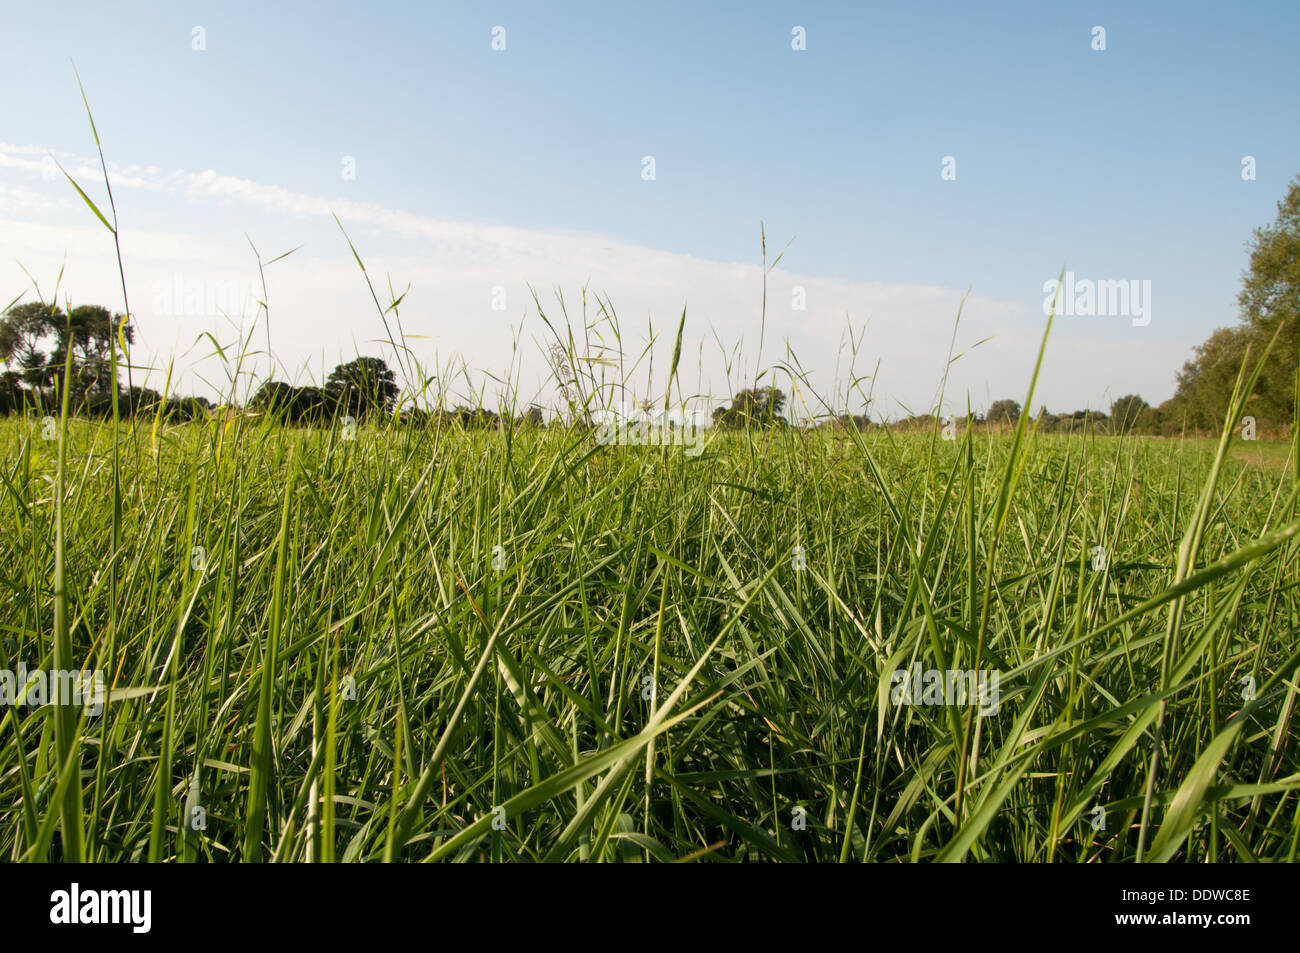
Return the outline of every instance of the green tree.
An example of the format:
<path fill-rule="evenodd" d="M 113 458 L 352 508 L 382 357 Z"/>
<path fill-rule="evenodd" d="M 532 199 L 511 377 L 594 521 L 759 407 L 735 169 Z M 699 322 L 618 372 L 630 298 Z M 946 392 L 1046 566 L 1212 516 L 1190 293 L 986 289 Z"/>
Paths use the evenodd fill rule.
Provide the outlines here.
<path fill-rule="evenodd" d="M 1215 431 L 1222 427 L 1223 421 L 1245 353 L 1248 336 L 1241 328 L 1220 328 L 1215 330 L 1207 340 L 1194 348 L 1193 358 L 1187 362 L 1179 373 L 1175 406 L 1192 429 Z"/>
<path fill-rule="evenodd" d="M 122 324 L 122 316 L 112 314 L 109 309 L 96 305 L 82 305 L 69 310 L 65 326 L 56 329 L 56 344 L 52 357 L 56 367 L 62 365 L 70 348 L 72 353 L 73 372 L 72 385 L 74 398 L 101 399 L 110 396 L 114 385 L 112 374 L 113 353 L 117 346 L 116 335 L 120 325 L 123 339 L 127 344 L 134 343 L 134 330 L 130 323 Z M 125 363 L 126 355 L 119 349 L 117 355 L 119 362 Z"/>
<path fill-rule="evenodd" d="M 330 400 L 322 390 L 314 386 L 305 386 L 296 389 L 290 404 L 290 412 L 293 420 L 299 422 L 323 422 L 328 416 Z"/>
<path fill-rule="evenodd" d="M 43 391 L 58 383 L 70 351 L 72 362 L 71 391 L 74 402 L 101 400 L 110 395 L 113 387 L 112 360 L 119 330 L 126 344 L 135 341 L 132 325 L 100 305 L 85 305 L 74 308 L 68 313 L 42 302 L 28 302 L 11 307 L 0 320 L 0 358 L 11 371 L 20 368 L 24 382 L 33 389 Z M 119 360 L 124 361 L 126 356 L 118 351 Z"/>
<path fill-rule="evenodd" d="M 381 358 L 361 357 L 350 362 L 336 366 L 327 379 L 324 391 L 338 413 L 360 418 L 374 412 L 391 413 L 400 392 L 393 373 Z"/>
<path fill-rule="evenodd" d="M 1010 399 L 1002 399 L 993 402 L 988 411 L 987 419 L 990 424 L 1014 423 L 1018 421 L 1021 411 L 1021 406 L 1017 401 Z"/>
<path fill-rule="evenodd" d="M 277 381 L 267 381 L 260 386 L 249 402 L 249 408 L 263 413 L 292 418 L 295 402 L 297 398 L 297 388 L 285 382 Z"/>
<path fill-rule="evenodd" d="M 42 390 L 54 381 L 49 339 L 53 337 L 55 328 L 63 326 L 66 320 L 62 310 L 42 302 L 27 302 L 10 307 L 0 322 L 0 358 L 10 370 L 19 369 L 24 382 L 33 389 Z"/>
<path fill-rule="evenodd" d="M 8 414 L 22 408 L 22 400 L 21 375 L 15 371 L 6 371 L 0 374 L 0 414 Z"/>
<path fill-rule="evenodd" d="M 773 386 L 768 387 L 743 389 L 735 393 L 730 407 L 715 408 L 712 414 L 715 423 L 721 426 L 744 426 L 748 423 L 763 426 L 769 426 L 784 422 L 782 415 L 786 399 L 784 392 Z"/>
<path fill-rule="evenodd" d="M 1110 410 L 1117 432 L 1127 432 L 1136 428 L 1150 406 L 1143 398 L 1135 394 L 1130 394 L 1121 397 L 1112 402 Z"/>

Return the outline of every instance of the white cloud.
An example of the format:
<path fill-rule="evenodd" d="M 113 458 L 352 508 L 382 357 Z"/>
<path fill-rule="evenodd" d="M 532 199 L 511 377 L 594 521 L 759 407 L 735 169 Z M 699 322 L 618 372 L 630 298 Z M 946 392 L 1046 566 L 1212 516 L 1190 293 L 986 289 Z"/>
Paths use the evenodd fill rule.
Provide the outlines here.
<path fill-rule="evenodd" d="M 58 199 L 41 192 L 32 191 L 19 186 L 9 186 L 0 182 L 0 213 L 7 214 L 28 211 L 47 211 L 58 208 L 70 208 L 72 203 L 64 199 Z"/>
<path fill-rule="evenodd" d="M 706 390 L 721 397 L 751 381 L 761 333 L 764 364 L 783 359 L 787 342 L 828 399 L 847 380 L 846 319 L 858 331 L 867 324 L 855 372 L 870 375 L 879 361 L 877 412 L 896 414 L 900 403 L 919 411 L 929 409 L 943 371 L 961 290 L 883 282 L 855 282 L 781 269 L 769 273 L 766 327 L 760 327 L 761 268 L 758 264 L 713 261 L 585 234 L 450 222 L 354 200 L 307 195 L 208 170 L 194 173 L 137 164 L 110 171 L 120 209 L 133 189 L 187 199 L 199 212 L 221 202 L 243 205 L 306 248 L 268 268 L 272 348 L 291 376 L 308 367 L 312 376 L 359 351 L 377 354 L 384 331 L 363 278 L 331 216 L 337 214 L 355 240 L 372 232 L 403 252 L 367 255 L 364 240 L 358 248 L 382 297 L 387 274 L 399 292 L 412 286 L 400 313 L 413 350 L 430 366 L 458 354 L 479 371 L 505 375 L 511 362 L 512 333 L 523 321 L 523 400 L 542 389 L 546 366 L 532 339 L 547 337 L 528 291 L 532 284 L 553 322 L 560 314 L 551 289 L 563 289 L 571 317 L 580 327 L 582 286 L 612 301 L 622 323 L 624 357 L 631 366 L 644 346 L 648 315 L 659 335 L 650 382 L 644 360 L 630 376 L 638 394 L 660 397 L 683 304 L 689 309 L 680 370 L 686 392 Z M 179 231 L 124 227 L 122 241 L 129 292 L 141 339 L 135 356 L 161 369 L 174 354 L 184 372 L 181 386 L 204 390 L 192 374 L 220 383 L 224 376 L 199 337 L 206 330 L 232 340 L 233 324 L 212 311 L 241 298 L 257 279 L 256 263 L 243 236 L 228 238 L 182 207 L 173 210 Z M 67 259 L 64 295 L 122 307 L 112 238 L 79 202 L 19 183 L 0 186 L 0 255 L 50 279 Z M 1177 368 L 1188 342 L 1159 340 L 1123 323 L 1058 319 L 1036 402 L 1066 410 L 1135 390 L 1157 402 L 1173 389 L 1151 381 L 1151 367 Z M 977 408 L 1005 395 L 1023 399 L 1042 331 L 1041 289 L 1028 288 L 1023 302 L 1001 302 L 973 293 L 966 301 L 956 349 L 996 336 L 954 364 L 948 388 L 951 405 L 964 410 L 966 391 Z M 46 150 L 0 144 L 0 173 L 11 180 L 39 178 Z M 59 158 L 85 188 L 99 179 L 98 162 L 63 155 Z M 12 297 L 26 280 L 16 267 L 1 291 Z M 795 287 L 802 287 L 807 310 L 794 310 Z M 505 291 L 505 311 L 491 307 L 498 288 Z M 728 354 L 739 343 L 741 357 L 728 369 Z M 538 396 L 551 403 L 551 387 Z M 284 250 L 263 248 L 266 258 Z"/>

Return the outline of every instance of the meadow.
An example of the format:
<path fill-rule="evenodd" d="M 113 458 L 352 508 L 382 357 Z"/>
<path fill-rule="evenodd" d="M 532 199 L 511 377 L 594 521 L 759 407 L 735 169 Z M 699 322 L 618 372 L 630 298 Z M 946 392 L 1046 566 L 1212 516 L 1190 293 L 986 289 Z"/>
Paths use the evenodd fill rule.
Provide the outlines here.
<path fill-rule="evenodd" d="M 568 413 L 542 429 L 511 413 L 468 428 L 482 413 L 400 416 L 405 400 L 356 421 L 348 399 L 307 427 L 228 405 L 209 418 L 177 424 L 160 398 L 149 415 L 111 386 L 108 421 L 75 416 L 71 347 L 43 414 L 0 420 L 0 856 L 19 861 L 1103 861 L 1294 861 L 1300 836 L 1300 758 L 1292 739 L 1299 655 L 1300 394 L 1288 445 L 1235 440 L 1282 326 L 1253 365 L 1246 347 L 1217 441 L 1100 435 L 1089 426 L 1056 435 L 1021 413 L 1007 431 L 932 420 L 919 430 L 787 426 L 755 390 L 689 443 L 602 440 L 589 415 L 628 385 L 618 318 L 606 300 L 592 325 L 585 292 L 578 338 L 561 297 L 564 333 L 533 303 L 556 339 L 549 356 Z M 101 152 L 108 216 L 68 177 L 116 244 L 125 313 L 106 321 L 106 381 L 119 381 L 130 314 L 108 169 Z M 407 346 L 395 295 L 386 307 L 344 231 L 408 384 L 432 381 Z M 71 672 L 93 674 L 94 698 L 55 694 Z M 789 363 L 754 375 L 784 372 L 802 402 L 817 396 Z M 664 394 L 667 413 L 683 347 L 683 310 Z M 1031 407 L 1053 320 L 1050 315 L 1024 405 Z M 253 332 L 233 355 L 232 394 Z M 765 317 L 768 254 L 761 234 Z"/>
<path fill-rule="evenodd" d="M 897 434 L 825 428 L 710 430 L 698 456 L 673 446 L 601 446 L 587 430 L 391 426 L 288 428 L 257 418 L 167 426 L 62 419 L 52 440 L 33 419 L 0 420 L 0 669 L 103 669 L 110 689 L 102 710 L 9 704 L 0 717 L 0 855 L 9 860 L 224 861 L 1282 861 L 1295 859 L 1300 828 L 1300 761 L 1294 721 L 1300 656 L 1300 512 L 1288 448 L 1241 460 L 1230 442 L 1036 434 L 1025 417 L 1013 433 Z M 891 673 L 920 669 L 998 672 L 997 706 L 896 704 Z"/>

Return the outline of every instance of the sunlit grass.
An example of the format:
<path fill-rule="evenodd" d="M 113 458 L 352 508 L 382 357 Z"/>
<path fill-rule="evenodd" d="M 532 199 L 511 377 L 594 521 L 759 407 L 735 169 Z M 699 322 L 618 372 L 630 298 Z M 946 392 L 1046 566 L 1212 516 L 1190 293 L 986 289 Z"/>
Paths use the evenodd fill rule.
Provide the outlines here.
<path fill-rule="evenodd" d="M 1300 566 L 1290 474 L 1225 461 L 1177 625 L 1178 653 L 1162 679 L 1171 586 L 1176 552 L 1214 455 L 1173 441 L 1029 436 L 995 566 L 985 565 L 1011 439 L 972 435 L 971 442 L 791 431 L 718 434 L 696 459 L 676 448 L 598 447 L 589 433 L 361 429 L 347 442 L 337 428 L 309 431 L 240 420 L 219 444 L 205 425 L 164 428 L 155 457 L 148 432 L 121 427 L 122 545 L 113 550 L 112 426 L 68 421 L 63 506 L 68 638 L 74 665 L 105 669 L 121 697 L 77 728 L 83 853 L 90 859 L 673 859 L 677 858 L 1119 860 L 1135 857 L 1158 701 L 1167 699 L 1146 849 L 1189 858 L 1285 859 L 1294 855 L 1300 765 L 1293 740 Z M 53 667 L 57 447 L 42 440 L 38 420 L 0 422 L 3 666 Z M 69 819 L 51 818 L 78 788 L 74 772 L 60 774 L 51 708 L 6 707 L 0 741 L 0 848 L 7 859 L 63 858 Z M 968 718 L 969 708 L 891 706 L 887 687 L 895 667 L 970 668 L 978 648 L 986 574 L 991 583 L 981 665 L 1002 673 L 1001 708 L 989 718 Z M 1242 698 L 1245 677 L 1255 678 L 1257 701 Z M 806 829 L 791 829 L 797 806 L 806 809 Z M 188 823 L 202 807 L 206 829 Z"/>
<path fill-rule="evenodd" d="M 1275 461 L 1252 444 L 1244 464 L 1232 442 L 1260 363 L 1244 369 L 1219 442 L 1040 436 L 1023 416 L 1008 437 L 965 428 L 959 436 L 781 428 L 711 434 L 698 457 L 674 447 L 599 446 L 590 429 L 466 431 L 451 427 L 281 428 L 265 417 L 171 427 L 156 416 L 98 424 L 72 418 L 0 420 L 0 669 L 100 669 L 113 687 L 103 711 L 7 704 L 0 725 L 0 855 L 12 860 L 933 860 L 960 861 L 1295 860 L 1300 827 L 1300 757 L 1293 742 L 1300 626 L 1299 434 Z M 895 705 L 891 674 L 913 667 L 998 672 L 1000 705 L 984 718 L 967 705 Z M 554 337 L 557 384 L 575 418 L 607 398 L 604 360 L 585 382 L 567 308 L 562 332 L 533 301 Z M 401 333 L 397 294 L 384 306 L 353 247 L 409 386 L 429 384 Z M 106 216 L 75 181 L 73 186 L 113 237 L 128 312 L 112 191 Z M 596 299 L 622 371 L 622 341 L 611 305 Z M 683 311 L 665 393 L 668 407 L 682 351 Z"/>

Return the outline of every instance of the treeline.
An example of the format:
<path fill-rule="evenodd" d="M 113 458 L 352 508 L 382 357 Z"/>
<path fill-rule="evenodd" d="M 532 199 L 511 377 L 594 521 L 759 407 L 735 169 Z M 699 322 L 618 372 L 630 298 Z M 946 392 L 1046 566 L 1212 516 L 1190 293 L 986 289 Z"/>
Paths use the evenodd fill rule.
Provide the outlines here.
<path fill-rule="evenodd" d="M 1271 341 L 1274 345 L 1246 407 L 1252 435 L 1267 439 L 1285 437 L 1297 414 L 1297 367 L 1300 362 L 1300 177 L 1290 185 L 1273 224 L 1256 229 L 1250 245 L 1250 261 L 1239 297 L 1239 323 L 1215 330 L 1178 372 L 1175 396 L 1154 408 L 1138 395 L 1125 395 L 1112 403 L 1108 413 L 1092 409 L 1055 414 L 1041 408 L 1034 422 L 1040 431 L 1171 436 L 1218 433 L 1244 361 L 1259 362 Z M 67 310 L 39 302 L 11 305 L 0 320 L 0 414 L 29 411 L 58 412 L 66 383 L 70 409 L 77 415 L 111 417 L 115 396 L 120 415 L 163 412 L 170 419 L 201 419 L 233 408 L 216 408 L 204 397 L 166 397 L 153 390 L 114 380 L 113 366 L 126 367 L 125 347 L 135 340 L 130 320 L 96 304 Z M 361 357 L 335 367 L 321 388 L 270 381 L 259 387 L 244 410 L 276 416 L 288 423 L 309 424 L 343 418 L 393 417 L 400 393 L 394 374 L 381 358 Z M 785 394 L 773 386 L 738 391 L 730 404 L 713 410 L 713 425 L 724 428 L 789 426 L 784 414 Z M 458 406 L 452 410 L 402 411 L 400 420 L 419 423 L 452 423 L 471 428 L 493 428 L 512 421 L 544 426 L 542 411 L 534 405 L 517 421 L 487 409 Z M 1011 426 L 1022 411 L 1015 400 L 998 400 L 974 424 L 991 429 Z M 886 424 L 892 429 L 907 431 L 946 425 L 927 414 Z M 868 430 L 882 426 L 863 415 L 844 414 L 829 424 Z"/>
<path fill-rule="evenodd" d="M 0 322 L 0 359 L 6 367 L 0 378 L 0 412 L 9 413 L 29 407 L 48 409 L 58 407 L 66 378 L 70 404 L 77 412 L 93 416 L 110 414 L 114 390 L 118 390 L 119 404 L 135 409 L 152 396 L 142 388 L 118 389 L 112 373 L 114 350 L 122 360 L 122 351 L 114 346 L 119 340 L 124 344 L 134 341 L 134 328 L 123 318 L 98 305 L 79 306 L 68 311 L 36 301 L 10 306 Z"/>
<path fill-rule="evenodd" d="M 127 358 L 122 346 L 134 342 L 134 328 L 123 316 L 98 305 L 81 306 L 67 311 L 38 301 L 12 305 L 0 319 L 0 359 L 6 367 L 0 374 L 0 416 L 15 413 L 58 414 L 61 410 L 64 383 L 68 386 L 69 409 L 74 415 L 89 418 L 112 418 L 115 392 L 119 417 L 148 414 L 175 421 L 192 421 L 243 413 L 269 416 L 287 424 L 321 424 L 336 420 L 393 417 L 400 392 L 394 373 L 381 358 L 363 357 L 334 367 L 323 387 L 297 386 L 276 380 L 262 384 L 244 407 L 217 406 L 203 396 L 166 396 L 151 388 L 121 384 L 122 370 L 114 388 L 113 361 L 124 369 Z M 404 410 L 398 417 L 402 422 L 420 424 L 455 424 L 467 428 L 496 428 L 505 423 L 544 426 L 542 409 L 533 405 L 518 419 L 486 409 L 459 406 L 452 410 Z"/>
<path fill-rule="evenodd" d="M 1219 432 L 1211 427 L 1200 428 L 1189 423 L 1172 399 L 1155 408 L 1138 395 L 1126 395 L 1111 403 L 1109 413 L 1101 410 L 1088 409 L 1056 414 L 1043 407 L 1029 419 L 1040 433 L 1091 433 L 1101 435 L 1119 435 L 1130 434 L 1167 437 Z M 843 426 L 855 426 L 861 429 L 877 429 L 884 427 L 896 432 L 921 432 L 948 427 L 965 428 L 966 416 L 937 417 L 924 413 L 882 424 L 859 415 L 839 417 L 838 422 Z M 1017 400 L 1006 399 L 995 402 L 987 414 L 971 415 L 970 423 L 977 428 L 990 431 L 1009 430 L 1019 422 L 1021 409 Z M 1272 437 L 1280 438 L 1286 435 L 1286 426 L 1256 419 L 1248 431 L 1249 436 L 1264 439 Z"/>
<path fill-rule="evenodd" d="M 712 419 L 714 426 L 725 428 L 764 427 L 779 427 L 789 425 L 783 414 L 786 398 L 784 392 L 773 386 L 741 389 L 734 395 L 730 406 L 722 406 L 712 410 Z"/>
<path fill-rule="evenodd" d="M 1172 399 L 1154 408 L 1138 395 L 1126 395 L 1111 403 L 1110 413 L 1091 409 L 1055 414 L 1043 407 L 1028 419 L 1040 433 L 1087 433 L 1110 436 L 1128 434 L 1163 437 L 1217 435 L 1223 424 L 1222 415 L 1216 425 L 1197 425 L 1185 416 L 1182 405 Z M 936 417 L 930 414 L 922 414 L 882 423 L 870 419 L 864 415 L 840 415 L 835 421 L 838 426 L 869 430 L 887 429 L 902 433 L 964 428 L 968 424 L 965 416 Z M 1009 430 L 1016 425 L 1022 413 L 1018 401 L 1008 399 L 995 402 L 989 413 L 972 415 L 969 423 L 978 429 L 991 432 Z M 1243 431 L 1247 439 L 1286 439 L 1289 435 L 1289 424 L 1249 416 L 1243 423 Z"/>
<path fill-rule="evenodd" d="M 1239 313 L 1237 325 L 1216 329 L 1194 352 L 1178 374 L 1175 395 L 1156 407 L 1132 393 L 1112 402 L 1109 413 L 1093 409 L 1054 414 L 1041 407 L 1035 422 L 1040 432 L 1087 431 L 1104 434 L 1132 433 L 1151 436 L 1218 435 L 1244 363 L 1252 368 L 1272 345 L 1256 386 L 1246 403 L 1242 434 L 1259 439 L 1286 439 L 1298 417 L 1297 369 L 1300 364 L 1300 181 L 1297 177 L 1278 206 L 1276 222 L 1254 230 L 1250 244 L 1250 260 L 1238 298 Z M 996 400 L 986 415 L 974 418 L 975 425 L 994 429 L 1014 424 L 1022 411 L 1015 400 Z M 892 430 L 933 430 L 937 420 L 931 415 L 918 415 L 887 424 Z M 839 417 L 840 425 L 868 429 L 883 426 L 860 415 Z"/>
<path fill-rule="evenodd" d="M 67 310 L 40 302 L 28 302 L 11 306 L 0 319 L 0 360 L 6 368 L 0 375 L 0 415 L 20 412 L 59 413 L 66 382 L 70 409 L 76 415 L 95 418 L 111 418 L 115 395 L 120 416 L 156 412 L 165 397 L 150 387 L 124 386 L 113 375 L 114 360 L 123 368 L 127 360 L 123 347 L 135 341 L 134 329 L 130 321 L 100 305 L 84 305 Z M 210 402 L 203 397 L 172 397 L 164 402 L 169 415 L 179 419 L 201 419 L 213 408 Z"/>
<path fill-rule="evenodd" d="M 250 411 L 274 416 L 286 423 L 308 425 L 346 418 L 354 420 L 393 418 L 400 392 L 394 373 L 381 358 L 362 357 L 334 368 L 323 387 L 296 386 L 276 381 L 266 382 L 255 392 L 248 405 Z M 494 429 L 508 423 L 539 427 L 545 426 L 541 407 L 532 406 L 518 418 L 486 409 L 458 406 L 451 410 L 403 409 L 396 417 L 403 423 L 417 425 L 455 424 L 468 429 Z"/>

